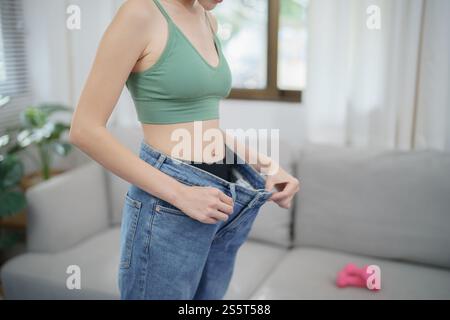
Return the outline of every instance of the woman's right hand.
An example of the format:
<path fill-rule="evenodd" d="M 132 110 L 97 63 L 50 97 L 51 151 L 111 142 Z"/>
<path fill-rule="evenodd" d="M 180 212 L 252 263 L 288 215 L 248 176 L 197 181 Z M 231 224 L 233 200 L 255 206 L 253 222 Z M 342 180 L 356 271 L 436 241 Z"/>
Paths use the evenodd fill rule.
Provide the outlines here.
<path fill-rule="evenodd" d="M 203 223 L 213 224 L 219 221 L 219 220 L 226 221 L 233 210 L 234 203 L 232 198 L 228 196 L 218 189 L 213 187 L 183 186 L 173 205 L 181 210 L 190 217 Z"/>

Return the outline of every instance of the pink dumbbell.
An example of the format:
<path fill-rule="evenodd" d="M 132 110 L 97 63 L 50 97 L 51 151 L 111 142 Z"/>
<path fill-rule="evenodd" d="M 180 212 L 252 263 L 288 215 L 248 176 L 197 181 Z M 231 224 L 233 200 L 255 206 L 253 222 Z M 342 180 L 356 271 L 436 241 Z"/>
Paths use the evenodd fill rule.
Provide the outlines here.
<path fill-rule="evenodd" d="M 336 285 L 341 288 L 350 286 L 359 287 L 363 287 L 367 288 L 367 280 L 371 274 L 367 272 L 368 265 L 364 265 L 362 268 L 358 268 L 355 264 L 349 262 L 338 274 L 336 280 Z M 379 290 L 377 289 L 371 289 L 374 290 Z"/>
<path fill-rule="evenodd" d="M 366 282 L 364 279 L 357 275 L 350 275 L 345 272 L 346 271 L 343 271 L 339 272 L 337 277 L 336 280 L 336 285 L 341 288 L 348 287 L 348 286 L 359 287 L 366 287 Z"/>
<path fill-rule="evenodd" d="M 365 280 L 365 282 L 370 275 L 371 274 L 367 272 L 368 265 L 364 265 L 362 268 L 358 268 L 355 264 L 351 263 L 348 263 L 343 269 L 343 270 L 346 274 L 354 276 L 358 276 Z"/>

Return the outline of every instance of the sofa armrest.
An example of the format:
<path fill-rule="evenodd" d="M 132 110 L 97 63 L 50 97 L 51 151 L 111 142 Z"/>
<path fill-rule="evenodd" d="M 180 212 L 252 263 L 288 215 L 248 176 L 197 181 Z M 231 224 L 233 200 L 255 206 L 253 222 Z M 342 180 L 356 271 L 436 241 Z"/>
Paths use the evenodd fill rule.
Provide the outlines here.
<path fill-rule="evenodd" d="M 64 173 L 34 186 L 27 190 L 26 195 L 28 204 L 27 215 L 27 250 L 34 252 L 43 252 L 54 253 L 69 248 L 78 242 L 103 230 L 109 226 L 108 205 L 105 185 L 104 170 L 97 162 L 92 162 Z"/>

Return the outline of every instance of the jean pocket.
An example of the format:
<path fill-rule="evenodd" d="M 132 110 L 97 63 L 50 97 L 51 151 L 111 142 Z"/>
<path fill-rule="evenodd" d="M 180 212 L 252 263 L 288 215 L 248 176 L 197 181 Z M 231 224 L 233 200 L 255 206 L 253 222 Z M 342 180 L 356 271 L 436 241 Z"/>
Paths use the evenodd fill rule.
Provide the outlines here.
<path fill-rule="evenodd" d="M 131 197 L 128 192 L 125 196 L 124 204 L 122 212 L 121 239 L 120 268 L 129 268 L 131 263 L 133 249 L 134 245 L 134 241 L 136 233 L 142 206 L 142 202 Z"/>
<path fill-rule="evenodd" d="M 191 218 L 189 216 L 182 211 L 176 207 L 165 201 L 161 199 L 158 199 L 155 206 L 155 211 L 160 214 L 166 214 L 182 216 L 189 218 Z"/>

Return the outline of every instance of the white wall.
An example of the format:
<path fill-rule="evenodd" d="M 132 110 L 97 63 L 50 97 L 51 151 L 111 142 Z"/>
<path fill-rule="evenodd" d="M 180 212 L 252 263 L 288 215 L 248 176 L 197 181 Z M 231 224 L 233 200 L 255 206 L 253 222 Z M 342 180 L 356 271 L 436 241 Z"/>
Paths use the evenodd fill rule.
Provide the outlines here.
<path fill-rule="evenodd" d="M 23 0 L 23 6 L 25 18 L 25 25 L 27 40 L 28 66 L 33 97 L 34 102 L 52 101 L 64 103 L 70 103 L 70 77 L 68 61 L 69 58 L 68 53 L 65 23 L 65 8 L 64 1 L 50 0 L 39 1 L 33 0 Z"/>
<path fill-rule="evenodd" d="M 284 140 L 296 147 L 302 145 L 305 141 L 305 106 L 298 103 L 287 103 L 245 100 L 236 100 L 228 99 L 221 102 L 221 126 L 224 128 L 230 128 L 234 129 L 239 128 L 246 129 L 250 128 L 263 129 L 280 129 L 280 139 Z"/>

